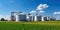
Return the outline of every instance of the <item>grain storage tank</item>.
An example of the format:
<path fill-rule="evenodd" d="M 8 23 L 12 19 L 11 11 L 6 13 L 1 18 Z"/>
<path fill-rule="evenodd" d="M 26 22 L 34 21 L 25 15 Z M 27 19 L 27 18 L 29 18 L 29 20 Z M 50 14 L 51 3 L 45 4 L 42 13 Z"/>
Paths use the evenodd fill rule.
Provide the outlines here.
<path fill-rule="evenodd" d="M 47 16 L 42 16 L 42 21 L 48 21 L 49 19 L 49 17 Z"/>
<path fill-rule="evenodd" d="M 29 13 L 27 16 L 27 21 L 33 21 L 33 15 Z"/>
<path fill-rule="evenodd" d="M 55 19 L 52 15 L 50 18 L 50 21 L 55 21 L 56 19 L 56 17 Z"/>
<path fill-rule="evenodd" d="M 50 16 L 47 16 L 47 20 L 50 21 Z"/>
<path fill-rule="evenodd" d="M 44 21 L 47 21 L 48 19 L 48 17 L 46 16 L 44 16 Z"/>
<path fill-rule="evenodd" d="M 47 20 L 49 21 L 53 19 L 53 17 L 51 16 L 47 16 Z"/>
<path fill-rule="evenodd" d="M 44 21 L 44 16 L 42 16 L 41 19 L 41 21 Z"/>
<path fill-rule="evenodd" d="M 35 17 L 35 21 L 41 21 L 41 15 L 36 15 Z"/>
<path fill-rule="evenodd" d="M 16 21 L 26 21 L 26 15 L 24 13 L 20 12 L 18 13 L 17 13 L 16 17 Z"/>

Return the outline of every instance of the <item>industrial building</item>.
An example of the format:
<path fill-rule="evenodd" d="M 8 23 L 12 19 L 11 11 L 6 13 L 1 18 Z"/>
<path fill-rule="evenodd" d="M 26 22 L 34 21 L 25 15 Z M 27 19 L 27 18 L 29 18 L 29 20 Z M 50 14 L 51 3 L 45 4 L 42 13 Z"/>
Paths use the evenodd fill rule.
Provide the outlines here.
<path fill-rule="evenodd" d="M 11 21 L 17 21 L 15 22 L 22 21 L 45 21 L 56 20 L 54 17 L 48 16 L 43 16 L 38 14 L 34 15 L 30 14 L 31 13 L 27 14 L 26 14 L 20 11 L 21 12 L 11 12 Z M 14 14 L 15 14 L 15 15 L 14 16 Z"/>
<path fill-rule="evenodd" d="M 27 16 L 27 21 L 33 21 L 33 15 L 29 13 Z"/>
<path fill-rule="evenodd" d="M 21 12 L 11 12 L 11 21 L 15 20 L 16 21 L 26 21 L 26 14 L 24 14 L 24 13 L 20 11 Z M 14 14 L 15 14 L 15 15 L 14 16 Z"/>
<path fill-rule="evenodd" d="M 15 15 L 13 14 L 16 12 L 11 12 L 11 20 L 9 21 L 15 21 L 16 19 Z"/>
<path fill-rule="evenodd" d="M 55 17 L 51 16 L 49 18 L 50 21 L 55 21 L 57 19 Z"/>
<path fill-rule="evenodd" d="M 18 13 L 16 16 L 16 21 L 26 21 L 26 15 L 23 13 Z"/>
<path fill-rule="evenodd" d="M 37 21 L 41 21 L 42 17 L 43 16 L 37 14 L 37 16 L 36 14 L 34 18 L 36 19 L 33 20 Z"/>

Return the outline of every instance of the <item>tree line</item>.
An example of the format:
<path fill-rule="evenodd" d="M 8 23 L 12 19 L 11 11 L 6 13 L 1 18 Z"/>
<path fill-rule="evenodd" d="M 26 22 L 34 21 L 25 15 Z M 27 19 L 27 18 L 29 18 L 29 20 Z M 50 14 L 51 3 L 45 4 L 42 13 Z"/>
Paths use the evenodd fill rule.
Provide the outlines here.
<path fill-rule="evenodd" d="M 2 18 L 1 17 L 0 21 L 8 21 L 6 19 Z"/>

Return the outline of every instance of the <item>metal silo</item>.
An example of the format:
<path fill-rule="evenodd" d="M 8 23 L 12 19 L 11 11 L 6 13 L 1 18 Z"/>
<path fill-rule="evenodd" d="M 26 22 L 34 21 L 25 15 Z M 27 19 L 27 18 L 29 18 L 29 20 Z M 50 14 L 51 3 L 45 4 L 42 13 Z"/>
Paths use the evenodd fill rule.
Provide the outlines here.
<path fill-rule="evenodd" d="M 35 21 L 41 21 L 41 15 L 36 15 L 35 17 Z"/>
<path fill-rule="evenodd" d="M 20 12 L 21 13 L 17 13 L 16 17 L 16 21 L 26 21 L 26 15 L 24 13 Z"/>
<path fill-rule="evenodd" d="M 56 17 L 55 19 L 52 15 L 50 18 L 50 21 L 55 21 L 56 19 Z"/>
<path fill-rule="evenodd" d="M 42 16 L 41 19 L 41 21 L 44 21 L 44 16 Z"/>
<path fill-rule="evenodd" d="M 27 21 L 33 21 L 33 15 L 30 14 L 30 12 L 27 16 Z"/>
<path fill-rule="evenodd" d="M 49 21 L 50 20 L 50 16 L 47 16 L 47 20 Z"/>
<path fill-rule="evenodd" d="M 48 17 L 46 16 L 44 16 L 44 21 L 47 21 L 48 19 Z"/>
<path fill-rule="evenodd" d="M 16 22 L 20 21 L 19 20 L 18 15 L 16 15 Z"/>
<path fill-rule="evenodd" d="M 46 21 L 50 18 L 47 16 L 42 16 L 41 22 L 42 21 Z"/>

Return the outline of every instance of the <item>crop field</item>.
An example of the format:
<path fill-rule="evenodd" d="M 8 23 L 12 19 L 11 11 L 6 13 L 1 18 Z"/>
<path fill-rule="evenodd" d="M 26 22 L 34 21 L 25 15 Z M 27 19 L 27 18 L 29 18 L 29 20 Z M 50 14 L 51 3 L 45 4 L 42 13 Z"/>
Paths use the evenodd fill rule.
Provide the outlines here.
<path fill-rule="evenodd" d="M 40 22 L 42 21 L 38 22 L 16 22 L 10 21 L 12 22 L 8 21 L 1 21 L 0 24 L 0 30 L 60 30 L 60 21 L 48 21 Z"/>

